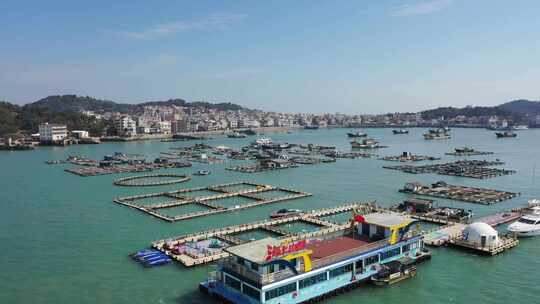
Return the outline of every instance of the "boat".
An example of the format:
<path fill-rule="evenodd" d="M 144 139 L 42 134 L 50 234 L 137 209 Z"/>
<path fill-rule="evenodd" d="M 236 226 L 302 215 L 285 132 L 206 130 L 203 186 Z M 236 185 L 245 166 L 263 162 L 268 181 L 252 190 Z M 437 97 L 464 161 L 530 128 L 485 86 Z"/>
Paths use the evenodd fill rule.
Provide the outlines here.
<path fill-rule="evenodd" d="M 512 130 L 527 130 L 530 128 L 526 125 L 514 125 L 516 126 L 512 126 Z"/>
<path fill-rule="evenodd" d="M 355 132 L 348 132 L 347 135 L 349 138 L 356 138 L 363 137 L 367 137 L 368 134 L 363 132 L 357 131 Z"/>
<path fill-rule="evenodd" d="M 202 176 L 209 175 L 210 173 L 210 171 L 206 170 L 200 170 L 196 172 L 195 171 L 194 175 Z"/>
<path fill-rule="evenodd" d="M 391 131 L 393 132 L 393 134 L 397 135 L 404 134 L 408 134 L 409 132 L 408 130 L 404 129 L 395 129 Z"/>
<path fill-rule="evenodd" d="M 410 228 L 416 226 L 417 221 L 407 216 L 390 213 L 381 213 L 365 210 L 353 213 L 350 221 L 351 225 L 346 229 L 320 237 L 286 241 L 270 237 L 243 244 L 230 246 L 224 249 L 228 256 L 219 260 L 214 271 L 210 272 L 206 280 L 199 284 L 200 291 L 223 302 L 236 303 L 299 303 L 314 302 L 330 295 L 337 295 L 376 275 L 395 259 L 408 266 L 402 268 L 409 276 L 413 271 L 413 265 L 426 259 L 423 237 L 419 230 Z"/>
<path fill-rule="evenodd" d="M 384 146 L 380 146 L 378 141 L 377 141 L 374 139 L 365 139 L 360 142 L 359 142 L 355 140 L 350 142 L 351 144 L 351 148 L 362 149 L 376 149 L 381 148 Z"/>
<path fill-rule="evenodd" d="M 381 286 L 390 285 L 412 277 L 416 276 L 416 267 L 413 259 L 407 257 L 399 260 L 395 260 L 385 264 L 381 265 L 381 269 L 378 273 L 371 277 L 371 282 L 377 286 Z"/>
<path fill-rule="evenodd" d="M 255 135 L 258 133 L 252 129 L 245 129 L 243 130 L 239 130 L 238 133 L 239 133 L 247 135 Z"/>
<path fill-rule="evenodd" d="M 146 267 L 150 267 L 168 264 L 168 263 L 172 262 L 172 259 L 162 252 L 157 250 L 151 249 L 145 249 L 130 255 L 133 259 L 141 264 Z"/>
<path fill-rule="evenodd" d="M 505 131 L 503 132 L 497 132 L 495 133 L 498 139 L 499 138 L 510 138 L 517 137 L 517 134 L 511 131 Z"/>
<path fill-rule="evenodd" d="M 281 209 L 277 211 L 270 214 L 270 218 L 279 218 L 293 216 L 299 215 L 304 212 L 303 211 L 298 209 Z"/>
<path fill-rule="evenodd" d="M 226 137 L 231 138 L 246 138 L 247 136 L 248 135 L 241 133 L 237 132 L 233 132 L 226 135 L 228 136 Z"/>
<path fill-rule="evenodd" d="M 518 237 L 524 237 L 535 236 L 540 235 L 540 208 L 539 204 L 533 205 L 530 203 L 528 204 L 533 206 L 529 207 L 530 212 L 523 215 L 515 222 L 508 226 L 508 231 Z M 533 200 L 535 202 L 539 200 Z"/>
<path fill-rule="evenodd" d="M 271 145 L 273 143 L 271 139 L 272 138 L 266 137 L 260 137 L 255 140 L 254 144 L 258 146 L 269 145 Z"/>
<path fill-rule="evenodd" d="M 304 126 L 304 129 L 312 130 L 316 130 L 319 129 L 319 125 L 315 125 L 311 124 L 313 125 L 308 125 Z"/>
<path fill-rule="evenodd" d="M 446 139 L 450 139 L 450 137 L 449 133 L 450 129 L 446 127 L 441 127 L 437 129 L 429 129 L 427 133 L 423 134 L 424 138 L 424 139 L 429 140 Z"/>

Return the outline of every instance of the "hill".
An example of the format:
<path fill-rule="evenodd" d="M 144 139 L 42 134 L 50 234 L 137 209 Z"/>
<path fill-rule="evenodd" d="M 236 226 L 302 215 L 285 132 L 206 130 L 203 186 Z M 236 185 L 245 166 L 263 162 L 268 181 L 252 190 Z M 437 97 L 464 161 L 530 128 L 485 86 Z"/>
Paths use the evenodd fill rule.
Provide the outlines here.
<path fill-rule="evenodd" d="M 499 109 L 502 109 L 515 115 L 526 116 L 534 116 L 540 114 L 540 101 L 531 101 L 522 99 L 520 100 L 516 100 L 509 102 L 503 104 L 498 106 Z"/>

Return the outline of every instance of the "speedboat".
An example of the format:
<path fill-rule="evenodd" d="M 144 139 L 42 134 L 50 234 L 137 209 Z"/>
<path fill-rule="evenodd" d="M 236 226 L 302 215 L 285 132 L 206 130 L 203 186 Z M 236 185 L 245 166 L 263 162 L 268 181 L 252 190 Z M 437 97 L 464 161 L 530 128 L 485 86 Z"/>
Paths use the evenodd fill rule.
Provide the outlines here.
<path fill-rule="evenodd" d="M 268 137 L 260 137 L 255 140 L 255 144 L 261 146 L 265 145 L 269 145 L 272 144 L 272 140 Z"/>
<path fill-rule="evenodd" d="M 513 223 L 508 226 L 508 231 L 514 234 L 518 237 L 524 237 L 540 235 L 540 206 L 536 205 L 530 207 L 531 212 L 523 215 L 517 221 Z M 529 204 L 531 205 L 531 201 Z M 536 200 L 533 201 L 536 202 Z"/>
<path fill-rule="evenodd" d="M 404 129 L 394 129 L 393 132 L 393 134 L 397 135 L 404 134 L 408 134 L 409 132 L 408 130 Z"/>
<path fill-rule="evenodd" d="M 202 176 L 209 175 L 210 173 L 210 171 L 206 170 L 200 170 L 196 172 L 195 171 L 194 175 Z"/>

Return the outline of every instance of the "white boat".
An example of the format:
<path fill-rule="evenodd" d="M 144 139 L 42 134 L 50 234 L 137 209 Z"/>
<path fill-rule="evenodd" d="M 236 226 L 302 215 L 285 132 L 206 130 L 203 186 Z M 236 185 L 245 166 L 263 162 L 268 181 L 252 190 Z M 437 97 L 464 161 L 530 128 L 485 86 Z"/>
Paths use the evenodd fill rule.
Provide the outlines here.
<path fill-rule="evenodd" d="M 259 137 L 261 138 L 257 138 L 255 142 L 258 145 L 267 145 L 272 144 L 272 140 L 268 137 Z"/>
<path fill-rule="evenodd" d="M 524 237 L 540 235 L 540 207 L 538 204 L 538 200 L 534 200 L 529 202 L 531 212 L 526 214 L 522 215 L 519 220 L 513 223 L 508 226 L 508 231 L 514 234 L 518 237 Z"/>
<path fill-rule="evenodd" d="M 511 128 L 514 130 L 527 130 L 530 128 L 526 125 L 516 125 Z"/>

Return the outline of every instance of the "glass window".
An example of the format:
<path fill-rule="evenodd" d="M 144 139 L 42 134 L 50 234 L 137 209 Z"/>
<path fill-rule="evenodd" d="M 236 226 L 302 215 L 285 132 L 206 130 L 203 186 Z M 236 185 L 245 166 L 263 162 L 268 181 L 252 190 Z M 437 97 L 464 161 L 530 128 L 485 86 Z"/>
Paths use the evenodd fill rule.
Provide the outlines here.
<path fill-rule="evenodd" d="M 290 284 L 279 287 L 266 292 L 265 295 L 265 299 L 268 300 L 287 294 L 296 291 L 296 282 Z"/>
<path fill-rule="evenodd" d="M 258 264 L 254 263 L 251 263 L 251 269 L 257 272 L 258 272 L 259 268 Z"/>
<path fill-rule="evenodd" d="M 225 284 L 228 286 L 233 288 L 237 290 L 241 290 L 240 289 L 241 282 L 238 280 L 227 275 L 225 275 Z"/>
<path fill-rule="evenodd" d="M 397 247 L 397 248 L 392 249 L 388 251 L 384 252 L 381 253 L 381 260 L 384 260 L 395 256 L 400 254 L 401 253 L 400 248 L 401 247 Z"/>
<path fill-rule="evenodd" d="M 299 281 L 299 288 L 302 289 L 316 284 L 327 280 L 327 273 L 325 272 L 320 274 L 319 274 Z"/>
<path fill-rule="evenodd" d="M 333 278 L 352 271 L 352 264 L 348 264 L 335 269 L 330 270 L 329 274 L 330 278 Z"/>
<path fill-rule="evenodd" d="M 363 273 L 363 265 L 362 260 L 358 260 L 360 261 L 355 262 L 356 273 Z"/>
<path fill-rule="evenodd" d="M 402 252 L 407 252 L 411 250 L 411 244 L 406 244 L 408 245 L 404 245 L 402 248 Z"/>
<path fill-rule="evenodd" d="M 372 264 L 378 263 L 379 261 L 379 255 L 374 255 L 369 257 L 368 257 L 364 259 L 364 264 L 366 267 Z"/>
<path fill-rule="evenodd" d="M 254 299 L 259 300 L 260 300 L 260 291 L 248 285 L 244 284 L 243 283 L 242 291 L 243 289 L 243 293 Z"/>

